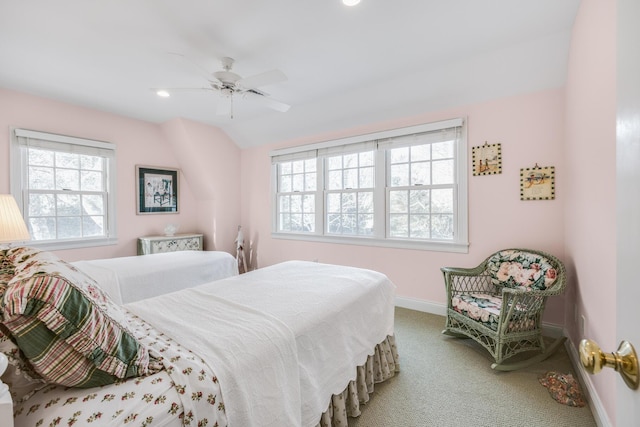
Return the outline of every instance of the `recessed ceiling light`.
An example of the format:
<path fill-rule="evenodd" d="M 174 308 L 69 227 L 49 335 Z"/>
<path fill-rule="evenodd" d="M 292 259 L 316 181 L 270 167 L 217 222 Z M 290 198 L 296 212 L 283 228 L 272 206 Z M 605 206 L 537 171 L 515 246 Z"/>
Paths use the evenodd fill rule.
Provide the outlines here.
<path fill-rule="evenodd" d="M 164 90 L 159 90 L 156 92 L 158 96 L 163 97 L 170 97 L 170 93 L 168 91 Z"/>
<path fill-rule="evenodd" d="M 361 0 L 342 0 L 343 4 L 349 6 L 354 6 L 361 2 L 359 1 Z"/>

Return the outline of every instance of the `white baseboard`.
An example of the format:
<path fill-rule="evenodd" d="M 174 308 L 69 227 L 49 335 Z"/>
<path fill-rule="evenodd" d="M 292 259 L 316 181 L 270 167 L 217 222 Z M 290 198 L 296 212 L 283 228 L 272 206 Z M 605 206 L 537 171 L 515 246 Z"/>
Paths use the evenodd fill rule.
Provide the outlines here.
<path fill-rule="evenodd" d="M 446 305 L 438 303 L 434 303 L 424 300 L 417 299 L 405 297 L 396 297 L 396 301 L 395 305 L 399 307 L 405 308 L 428 313 L 433 314 L 445 316 L 446 312 Z"/>
<path fill-rule="evenodd" d="M 578 377 L 578 380 L 582 387 L 595 420 L 598 427 L 613 427 L 613 425 L 609 419 L 605 409 L 594 387 L 590 376 L 581 364 L 579 355 L 575 345 L 574 346 L 571 340 L 567 339 L 565 343 L 565 347 L 568 353 Z"/>

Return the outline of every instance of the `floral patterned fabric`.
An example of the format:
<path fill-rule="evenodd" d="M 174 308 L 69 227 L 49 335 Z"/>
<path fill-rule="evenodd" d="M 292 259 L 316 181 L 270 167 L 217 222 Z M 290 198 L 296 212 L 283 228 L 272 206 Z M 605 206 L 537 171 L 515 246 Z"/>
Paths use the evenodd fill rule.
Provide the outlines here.
<path fill-rule="evenodd" d="M 452 305 L 454 310 L 484 324 L 493 330 L 497 330 L 498 323 L 502 302 L 501 298 L 485 294 L 462 294 L 458 295 L 454 295 L 452 299 Z"/>
<path fill-rule="evenodd" d="M 550 287 L 555 281 L 557 277 L 557 272 L 550 262 L 544 257 L 537 254 L 515 250 L 506 250 L 495 253 L 487 262 L 487 268 L 491 276 L 491 280 L 494 285 L 512 288 L 517 288 L 525 290 L 544 290 Z"/>
<path fill-rule="evenodd" d="M 148 376 L 123 380 L 114 384 L 87 389 L 71 388 L 51 384 L 38 391 L 26 401 L 14 403 L 14 427 L 65 426 L 139 426 L 143 427 L 162 426 L 192 426 L 225 427 L 227 423 L 220 388 L 215 374 L 202 363 L 201 359 L 139 318 L 127 312 L 127 318 L 137 338 L 161 359 L 165 369 Z M 184 413 L 182 405 L 186 398 L 194 402 L 199 414 Z"/>
<path fill-rule="evenodd" d="M 361 406 L 369 401 L 370 394 L 374 392 L 374 384 L 381 383 L 391 378 L 400 370 L 399 359 L 394 335 L 389 337 L 375 347 L 374 355 L 368 357 L 366 363 L 357 368 L 357 376 L 355 380 L 351 381 L 342 393 L 333 395 L 328 409 L 323 413 L 319 423 L 314 427 L 348 427 L 348 417 L 357 417 L 361 415 Z"/>
<path fill-rule="evenodd" d="M 486 294 L 461 294 L 452 296 L 452 305 L 454 310 L 464 315 L 485 325 L 495 331 L 497 331 L 499 322 L 501 306 L 502 307 L 502 298 Z M 535 323 L 533 318 L 520 319 L 518 326 L 518 330 L 526 330 L 534 327 Z M 526 312 L 526 305 L 518 304 L 515 309 L 521 312 Z"/>

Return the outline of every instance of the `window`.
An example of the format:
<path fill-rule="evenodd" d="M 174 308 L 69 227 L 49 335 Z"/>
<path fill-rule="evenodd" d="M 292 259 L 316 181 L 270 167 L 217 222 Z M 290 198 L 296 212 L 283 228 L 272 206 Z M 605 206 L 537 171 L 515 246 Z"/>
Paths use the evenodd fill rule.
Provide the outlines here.
<path fill-rule="evenodd" d="M 12 136 L 11 155 L 11 182 L 12 192 L 21 209 L 32 238 L 30 244 L 55 249 L 90 246 L 115 243 L 115 144 L 21 129 L 15 129 Z"/>
<path fill-rule="evenodd" d="M 466 141 L 464 123 L 462 118 L 282 150 L 271 153 L 274 167 L 274 237 L 453 251 L 467 252 L 467 234 Z"/>
<path fill-rule="evenodd" d="M 315 232 L 315 194 L 317 186 L 316 159 L 288 161 L 278 164 L 279 187 L 278 204 L 280 230 L 291 232 Z"/>
<path fill-rule="evenodd" d="M 451 240 L 454 236 L 454 187 L 455 181 L 454 168 L 455 164 L 454 147 L 454 140 L 433 143 L 428 143 L 388 149 L 389 173 L 389 183 L 387 189 L 387 198 L 389 202 L 389 237 Z"/>
<path fill-rule="evenodd" d="M 373 216 L 374 212 L 373 196 L 374 192 L 374 173 L 375 169 L 374 156 L 374 150 L 357 153 L 326 157 L 326 233 L 341 235 L 372 235 L 374 220 Z"/>

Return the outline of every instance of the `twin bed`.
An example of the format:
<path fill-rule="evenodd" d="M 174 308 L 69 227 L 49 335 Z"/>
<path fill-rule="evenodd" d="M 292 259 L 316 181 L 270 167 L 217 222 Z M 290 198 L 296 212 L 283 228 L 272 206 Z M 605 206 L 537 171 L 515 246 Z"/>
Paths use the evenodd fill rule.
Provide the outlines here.
<path fill-rule="evenodd" d="M 28 266 L 36 274 L 54 274 L 67 267 L 91 285 L 82 292 L 96 284 L 122 312 L 121 323 L 149 354 L 146 374 L 116 379 L 114 383 L 86 388 L 70 387 L 43 381 L 13 358 L 14 376 L 29 377 L 37 384 L 29 388 L 9 386 L 14 396 L 14 421 L 16 427 L 60 425 L 209 426 L 347 426 L 347 416 L 359 416 L 362 403 L 367 402 L 375 384 L 386 380 L 399 370 L 393 327 L 394 286 L 383 274 L 363 269 L 299 261 L 290 261 L 237 276 L 234 258 L 224 253 L 214 262 L 211 255 L 178 255 L 186 252 L 67 264 L 58 259 L 43 272 Z M 29 281 L 16 267 L 9 275 L 0 276 L 6 290 L 0 309 L 9 326 L 13 321 L 6 302 L 11 300 L 10 292 L 22 292 L 15 283 Z M 152 280 L 148 277 L 162 268 L 169 269 Z M 194 277 L 194 270 L 207 272 L 201 277 Z M 146 263 L 143 269 L 136 263 Z"/>

